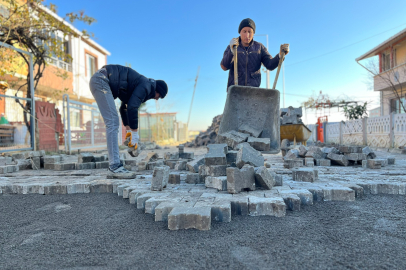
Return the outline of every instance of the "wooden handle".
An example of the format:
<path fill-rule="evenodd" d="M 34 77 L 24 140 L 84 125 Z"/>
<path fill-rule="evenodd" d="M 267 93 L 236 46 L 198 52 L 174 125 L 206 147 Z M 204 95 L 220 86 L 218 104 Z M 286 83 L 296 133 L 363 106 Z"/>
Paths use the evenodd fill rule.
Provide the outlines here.
<path fill-rule="evenodd" d="M 234 85 L 238 85 L 238 58 L 237 54 L 238 50 L 238 46 L 234 46 L 233 48 L 234 52 Z"/>
<path fill-rule="evenodd" d="M 273 86 L 272 90 L 273 89 L 277 88 L 276 87 L 277 82 L 281 66 L 281 65 L 283 61 L 285 56 L 285 52 L 283 51 L 282 51 L 278 66 L 278 67 L 275 79 Z"/>

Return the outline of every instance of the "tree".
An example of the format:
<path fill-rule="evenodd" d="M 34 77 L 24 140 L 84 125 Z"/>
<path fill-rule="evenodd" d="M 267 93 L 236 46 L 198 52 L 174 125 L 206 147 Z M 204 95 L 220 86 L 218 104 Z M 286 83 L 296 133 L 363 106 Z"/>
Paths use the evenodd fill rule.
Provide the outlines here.
<path fill-rule="evenodd" d="M 353 105 L 346 105 L 343 107 L 345 116 L 348 120 L 354 120 L 363 118 L 364 116 L 368 116 L 367 109 L 367 102 L 365 102 L 364 105 L 357 105 L 359 104 Z"/>
<path fill-rule="evenodd" d="M 406 86 L 404 82 L 406 78 L 406 64 L 398 68 L 389 68 L 388 64 L 382 63 L 382 64 L 386 70 L 381 72 L 379 60 L 375 59 L 371 59 L 368 63 L 366 67 L 361 64 L 369 73 L 371 76 L 371 80 L 374 80 L 376 85 L 377 84 L 383 88 L 387 88 L 391 93 L 393 93 L 395 97 L 398 101 L 402 109 L 406 112 L 406 105 L 401 98 L 404 98 L 406 93 Z"/>
<path fill-rule="evenodd" d="M 77 21 L 83 22 L 90 25 L 96 20 L 84 14 L 84 12 L 66 14 L 65 18 L 61 19 L 55 16 L 57 12 L 57 7 L 52 4 L 48 6 L 43 5 L 44 0 L 3 0 L 7 9 L 6 15 L 4 17 L 0 15 L 0 42 L 14 46 L 26 51 L 31 52 L 34 56 L 33 65 L 34 93 L 42 76 L 50 58 L 59 58 L 66 62 L 70 63 L 72 59 L 70 55 L 65 51 L 64 42 L 68 36 L 75 37 L 80 36 L 67 22 L 73 23 Z M 0 77 L 8 74 L 13 75 L 19 71 L 23 65 L 28 72 L 24 83 L 18 87 L 16 97 L 19 90 L 26 90 L 26 98 L 31 98 L 30 88 L 29 59 L 26 55 L 0 46 Z M 16 100 L 24 110 L 24 120 L 28 128 L 29 126 L 28 119 L 31 112 L 31 103 L 27 102 L 24 106 L 20 100 Z M 66 77 L 66 72 L 61 72 L 57 75 L 63 78 Z M 82 31 L 83 36 L 89 36 L 87 30 Z"/>

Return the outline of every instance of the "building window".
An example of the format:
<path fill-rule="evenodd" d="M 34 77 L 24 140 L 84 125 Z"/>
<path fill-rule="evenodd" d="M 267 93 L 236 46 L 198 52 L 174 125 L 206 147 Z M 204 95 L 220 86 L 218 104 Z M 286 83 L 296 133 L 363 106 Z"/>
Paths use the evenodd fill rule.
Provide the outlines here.
<path fill-rule="evenodd" d="M 94 56 L 87 53 L 86 56 L 86 75 L 90 77 L 91 76 L 97 71 L 97 58 Z"/>
<path fill-rule="evenodd" d="M 400 100 L 396 98 L 397 99 L 391 99 L 390 102 L 390 107 L 391 113 L 405 113 L 405 112 L 401 103 L 406 107 L 406 100 L 405 98 L 401 98 Z"/>
<path fill-rule="evenodd" d="M 382 56 L 382 64 L 381 62 L 382 67 L 382 71 L 385 71 L 390 69 L 390 54 L 388 53 L 383 53 Z"/>

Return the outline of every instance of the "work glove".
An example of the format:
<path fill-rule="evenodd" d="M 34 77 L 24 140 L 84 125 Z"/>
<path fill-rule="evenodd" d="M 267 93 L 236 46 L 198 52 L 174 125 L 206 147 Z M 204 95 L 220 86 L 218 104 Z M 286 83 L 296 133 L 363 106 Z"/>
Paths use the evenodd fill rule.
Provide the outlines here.
<path fill-rule="evenodd" d="M 127 132 L 125 138 L 125 142 L 124 140 L 123 145 L 128 146 L 128 145 L 131 141 L 131 130 L 127 130 Z"/>
<path fill-rule="evenodd" d="M 134 150 L 137 150 L 138 146 L 139 138 L 138 132 L 136 131 L 131 131 L 131 139 L 128 145 L 130 148 L 134 148 Z"/>
<path fill-rule="evenodd" d="M 281 58 L 282 52 L 286 52 L 285 53 L 286 56 L 289 52 L 289 44 L 282 44 L 280 47 L 280 51 L 279 55 Z"/>
<path fill-rule="evenodd" d="M 239 43 L 239 39 L 237 38 L 232 38 L 232 40 L 231 40 L 229 45 L 232 53 L 234 54 L 234 46 L 237 46 L 238 48 Z"/>

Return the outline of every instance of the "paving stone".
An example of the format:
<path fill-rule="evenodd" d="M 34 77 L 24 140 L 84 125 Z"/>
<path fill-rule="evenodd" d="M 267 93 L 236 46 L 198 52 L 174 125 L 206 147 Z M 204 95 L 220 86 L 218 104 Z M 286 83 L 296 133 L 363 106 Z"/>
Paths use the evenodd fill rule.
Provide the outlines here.
<path fill-rule="evenodd" d="M 52 184 L 48 185 L 44 185 L 44 194 L 47 195 L 63 194 L 67 194 L 67 186 L 65 185 Z"/>
<path fill-rule="evenodd" d="M 151 198 L 146 201 L 145 202 L 145 213 L 151 214 L 155 214 L 155 210 L 157 206 L 158 206 L 162 203 L 169 202 L 173 202 L 175 203 L 179 201 L 179 199 L 169 198 L 167 197 L 169 196 L 165 196 L 161 197 L 155 197 Z"/>
<path fill-rule="evenodd" d="M 177 161 L 174 168 L 176 170 L 186 170 L 187 168 L 187 162 L 186 160 L 184 161 Z"/>
<path fill-rule="evenodd" d="M 399 194 L 399 183 L 388 183 L 384 182 L 382 183 L 377 183 L 377 186 L 378 194 L 391 194 L 395 195 Z"/>
<path fill-rule="evenodd" d="M 363 187 L 358 185 L 354 183 L 346 183 L 340 182 L 340 185 L 350 188 L 355 191 L 355 197 L 358 198 L 363 198 L 364 194 L 364 189 Z"/>
<path fill-rule="evenodd" d="M 235 164 L 236 162 L 238 151 L 229 150 L 226 156 L 228 166 L 229 165 L 233 163 Z"/>
<path fill-rule="evenodd" d="M 313 193 L 306 189 L 292 189 L 290 190 L 284 191 L 280 191 L 279 194 L 281 194 L 288 193 L 297 195 L 300 198 L 302 206 L 303 205 L 313 205 Z"/>
<path fill-rule="evenodd" d="M 296 169 L 292 169 L 292 173 L 293 181 L 309 182 L 313 182 L 317 180 L 318 178 L 318 171 L 314 169 L 310 168 L 294 168 Z"/>
<path fill-rule="evenodd" d="M 137 204 L 137 209 L 145 209 L 145 202 L 151 198 L 156 198 L 161 197 L 167 194 L 157 193 L 145 193 L 138 196 L 137 199 L 136 206 Z"/>
<path fill-rule="evenodd" d="M 295 194 L 283 194 L 282 197 L 285 203 L 288 210 L 295 211 L 300 211 L 301 205 L 301 201 L 299 197 Z"/>
<path fill-rule="evenodd" d="M 256 150 L 259 151 L 270 151 L 270 138 L 261 138 L 249 137 L 247 142 Z"/>
<path fill-rule="evenodd" d="M 63 157 L 58 155 L 53 155 L 55 156 L 45 156 L 44 158 L 44 162 L 45 164 L 50 163 L 59 163 L 63 162 Z"/>
<path fill-rule="evenodd" d="M 211 176 L 207 176 L 205 179 L 205 186 L 209 188 L 214 188 L 221 191 L 227 191 L 227 176 L 221 176 L 215 177 Z"/>
<path fill-rule="evenodd" d="M 243 166 L 247 164 L 256 167 L 263 166 L 264 164 L 264 158 L 261 153 L 253 148 L 247 143 L 243 143 L 240 149 L 237 154 L 237 158 L 236 163 L 237 167 L 241 169 Z"/>
<path fill-rule="evenodd" d="M 235 194 L 240 192 L 244 190 L 255 190 L 255 174 L 254 167 L 250 166 L 244 166 L 241 170 L 237 168 L 231 167 L 230 167 L 226 169 L 227 177 L 227 191 L 232 194 Z"/>
<path fill-rule="evenodd" d="M 205 164 L 206 166 L 215 165 L 227 165 L 227 161 L 226 156 L 228 149 L 227 144 L 211 144 L 207 146 L 209 150 L 204 159 L 205 160 Z"/>
<path fill-rule="evenodd" d="M 373 152 L 372 152 L 367 155 L 367 159 L 375 159 L 377 157 L 375 153 Z"/>
<path fill-rule="evenodd" d="M 154 171 L 153 172 L 153 177 L 151 183 L 151 190 L 154 191 L 160 191 L 164 189 L 167 185 L 169 178 L 169 167 L 167 166 L 164 166 L 160 167 L 155 167 Z"/>
<path fill-rule="evenodd" d="M 94 155 L 91 153 L 80 153 L 78 156 L 78 163 L 85 163 L 92 162 L 96 161 L 94 159 Z"/>
<path fill-rule="evenodd" d="M 343 166 L 348 166 L 349 164 L 348 160 L 344 155 L 340 155 L 332 153 L 329 153 L 327 156 L 327 158 L 331 160 L 333 164 L 335 164 Z"/>
<path fill-rule="evenodd" d="M 183 153 L 179 153 L 179 158 L 184 159 L 185 159 L 189 160 L 194 159 L 194 153 L 192 152 L 185 152 Z"/>
<path fill-rule="evenodd" d="M 286 212 L 286 205 L 283 199 L 284 198 L 279 197 L 271 198 L 262 198 L 253 196 L 249 196 L 249 215 L 252 216 L 259 216 L 266 215 L 280 217 L 285 216 Z"/>
<path fill-rule="evenodd" d="M 311 157 L 315 159 L 322 159 L 324 156 L 324 154 L 319 147 L 315 146 L 310 146 L 305 156 L 306 158 Z"/>
<path fill-rule="evenodd" d="M 190 229 L 192 228 L 200 230 L 210 230 L 211 226 L 211 207 L 174 207 L 168 216 L 168 229 L 173 230 L 186 229 Z"/>
<path fill-rule="evenodd" d="M 204 157 L 200 157 L 188 162 L 187 165 L 189 171 L 193 173 L 198 173 L 199 171 L 199 167 L 200 165 L 204 165 L 205 160 Z"/>
<path fill-rule="evenodd" d="M 67 185 L 67 194 L 75 194 L 90 193 L 90 184 L 82 183 L 72 183 Z"/>
<path fill-rule="evenodd" d="M 208 166 L 202 165 L 202 171 L 204 175 L 209 176 L 217 177 L 220 176 L 226 176 L 226 173 L 227 165 L 214 165 Z"/>
<path fill-rule="evenodd" d="M 76 163 L 58 163 L 54 164 L 54 170 L 59 171 L 71 170 L 75 170 L 76 166 Z"/>
<path fill-rule="evenodd" d="M 327 159 L 317 159 L 316 161 L 315 159 L 316 165 L 317 166 L 331 166 L 331 160 Z"/>
<path fill-rule="evenodd" d="M 178 172 L 170 172 L 169 175 L 168 183 L 171 184 L 180 184 L 180 173 Z"/>
<path fill-rule="evenodd" d="M 362 160 L 362 168 L 368 168 L 368 164 L 367 160 Z"/>
<path fill-rule="evenodd" d="M 260 166 L 255 172 L 255 181 L 256 187 L 261 187 L 268 190 L 272 189 L 272 188 L 275 184 L 275 180 L 274 178 L 268 170 L 264 166 Z"/>
<path fill-rule="evenodd" d="M 151 189 L 145 190 L 147 189 L 134 189 L 136 190 L 132 190 L 129 194 L 129 203 L 132 204 L 137 204 L 137 201 L 138 197 L 144 194 L 152 192 L 149 190 Z"/>
<path fill-rule="evenodd" d="M 124 159 L 123 162 L 125 165 L 137 166 L 137 160 L 135 159 Z"/>
<path fill-rule="evenodd" d="M 246 123 L 243 123 L 239 128 L 239 132 L 247 134 L 251 135 L 250 136 L 258 138 L 262 133 L 263 130 L 259 130 L 259 129 L 253 127 Z"/>
<path fill-rule="evenodd" d="M 285 160 L 284 163 L 284 168 L 290 169 L 298 167 L 302 167 L 304 166 L 303 161 L 302 159 L 298 159 L 294 160 Z"/>
<path fill-rule="evenodd" d="M 372 152 L 374 152 L 369 148 L 371 147 L 367 146 L 363 148 L 362 149 L 362 153 L 366 155 L 368 155 Z"/>
<path fill-rule="evenodd" d="M 175 169 L 175 168 L 177 161 L 171 160 L 165 160 L 164 164 L 167 166 L 171 169 Z M 141 170 L 140 168 L 140 164 L 142 164 L 142 162 L 140 162 L 138 166 L 139 166 L 139 170 Z M 146 166 L 145 164 L 145 168 L 146 170 Z"/>
<path fill-rule="evenodd" d="M 211 209 L 211 217 L 212 221 L 219 222 L 230 222 L 231 220 L 231 204 L 229 200 L 219 200 L 214 202 L 206 201 L 198 201 L 195 205 L 194 207 L 210 207 Z"/>
<path fill-rule="evenodd" d="M 149 170 L 154 170 L 156 166 L 157 167 L 161 167 L 164 166 L 164 160 L 155 160 L 157 161 L 148 162 L 146 166 L 146 169 Z"/>
<path fill-rule="evenodd" d="M 83 170 L 94 169 L 96 168 L 96 164 L 93 162 L 89 162 L 87 163 L 75 163 L 75 169 L 78 170 Z"/>
<path fill-rule="evenodd" d="M 26 159 L 36 157 L 40 157 L 41 155 L 42 154 L 38 151 L 26 151 L 28 152 L 24 152 L 24 158 Z"/>
<path fill-rule="evenodd" d="M 274 172 L 270 172 L 273 177 L 275 181 L 275 185 L 273 186 L 283 186 L 283 177 L 280 175 L 278 175 Z"/>
<path fill-rule="evenodd" d="M 286 160 L 296 160 L 299 156 L 299 150 L 297 149 L 292 149 L 290 150 L 286 153 L 286 154 L 283 159 Z"/>
<path fill-rule="evenodd" d="M 11 154 L 12 159 L 16 160 L 21 159 L 25 159 L 24 153 L 13 153 L 15 154 Z"/>
<path fill-rule="evenodd" d="M 328 155 L 326 154 L 332 153 L 336 154 L 340 154 L 339 150 L 337 148 L 333 147 L 325 147 L 321 148 L 321 150 L 324 154 Z"/>
<path fill-rule="evenodd" d="M 109 167 L 109 161 L 105 161 L 103 162 L 95 162 L 95 168 L 98 169 L 108 169 Z"/>
<path fill-rule="evenodd" d="M 305 166 L 308 167 L 314 167 L 315 161 L 314 163 L 314 158 L 305 158 Z"/>
<path fill-rule="evenodd" d="M 248 197 L 235 197 L 234 194 L 231 200 L 231 211 L 233 215 L 241 215 L 245 216 L 249 215 L 248 201 Z"/>
<path fill-rule="evenodd" d="M 227 144 L 230 148 L 234 149 L 237 145 L 241 143 L 246 142 L 249 136 L 249 134 L 247 134 L 239 132 L 233 130 L 228 132 L 220 134 L 217 135 L 217 142 L 221 144 Z"/>
<path fill-rule="evenodd" d="M 267 168 L 271 168 L 272 166 L 270 162 L 264 162 L 264 166 Z"/>
<path fill-rule="evenodd" d="M 185 182 L 189 184 L 197 184 L 202 182 L 201 179 L 200 175 L 197 173 L 191 173 L 187 174 L 186 180 Z"/>
<path fill-rule="evenodd" d="M 27 170 L 32 168 L 31 165 L 31 161 L 29 160 L 23 159 L 19 159 L 21 160 L 17 160 L 17 164 L 19 168 L 19 170 Z"/>
<path fill-rule="evenodd" d="M 301 157 L 305 158 L 306 154 L 308 150 L 308 148 L 303 145 L 300 145 L 298 149 L 297 148 L 298 152 L 298 156 Z"/>
<path fill-rule="evenodd" d="M 387 160 L 387 164 L 390 165 L 395 165 L 395 158 L 388 158 Z"/>
<path fill-rule="evenodd" d="M 41 167 L 41 161 L 40 157 L 31 157 L 30 160 L 31 164 L 31 168 L 35 170 L 39 170 Z M 34 151 L 37 152 L 39 151 Z"/>
<path fill-rule="evenodd" d="M 372 169 L 380 169 L 386 165 L 387 160 L 381 159 L 368 159 L 367 162 L 367 168 Z"/>
<path fill-rule="evenodd" d="M 323 191 L 324 201 L 355 201 L 355 191 L 347 187 L 339 186 L 324 186 L 322 187 Z"/>
<path fill-rule="evenodd" d="M 94 158 L 94 162 L 99 162 L 108 161 L 108 159 L 107 155 L 103 155 L 99 156 L 95 156 Z M 124 159 L 127 160 L 129 159 Z"/>
<path fill-rule="evenodd" d="M 175 160 L 179 159 L 179 153 L 177 152 L 168 152 L 164 153 L 164 159 L 167 160 Z"/>

